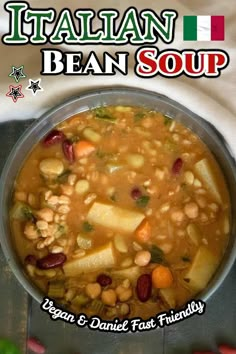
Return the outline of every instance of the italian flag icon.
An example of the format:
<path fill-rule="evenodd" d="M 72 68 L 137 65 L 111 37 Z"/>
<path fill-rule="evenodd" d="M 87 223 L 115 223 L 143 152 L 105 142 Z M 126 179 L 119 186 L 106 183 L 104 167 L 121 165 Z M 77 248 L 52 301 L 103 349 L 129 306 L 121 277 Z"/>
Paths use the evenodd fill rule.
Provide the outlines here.
<path fill-rule="evenodd" d="M 224 41 L 224 16 L 183 16 L 183 39 L 186 41 Z"/>

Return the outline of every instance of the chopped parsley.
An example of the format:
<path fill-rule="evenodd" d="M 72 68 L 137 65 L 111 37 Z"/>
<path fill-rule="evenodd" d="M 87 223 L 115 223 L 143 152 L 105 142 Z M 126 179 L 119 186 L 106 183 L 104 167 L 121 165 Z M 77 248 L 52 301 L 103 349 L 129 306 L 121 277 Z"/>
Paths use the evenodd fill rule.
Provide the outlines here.
<path fill-rule="evenodd" d="M 75 143 L 79 141 L 81 139 L 77 136 L 74 136 L 69 139 L 71 143 Z"/>
<path fill-rule="evenodd" d="M 156 245 L 152 245 L 152 246 L 149 250 L 151 254 L 151 262 L 155 263 L 164 264 L 165 262 L 164 258 L 164 254 L 162 250 L 158 247 Z"/>
<path fill-rule="evenodd" d="M 68 170 L 66 170 L 60 175 L 56 178 L 56 183 L 62 184 L 66 182 L 67 182 L 68 176 L 69 176 L 71 172 L 68 168 Z"/>
<path fill-rule="evenodd" d="M 92 232 L 94 230 L 94 226 L 87 221 L 85 221 L 82 226 L 83 231 L 86 232 Z"/>
<path fill-rule="evenodd" d="M 173 120 L 174 119 L 167 115 L 164 115 L 164 125 L 167 126 L 171 124 Z"/>
<path fill-rule="evenodd" d="M 137 122 L 144 118 L 146 114 L 143 112 L 139 112 L 135 113 L 134 117 L 134 121 Z"/>
<path fill-rule="evenodd" d="M 109 112 L 107 108 L 103 107 L 97 107 L 99 108 L 95 108 L 93 111 L 95 115 L 95 116 L 97 119 L 101 119 L 111 123 L 115 123 L 116 122 L 116 118 Z"/>
<path fill-rule="evenodd" d="M 110 198 L 113 202 L 116 202 L 117 200 L 117 195 L 115 193 L 111 195 Z"/>
<path fill-rule="evenodd" d="M 144 195 L 142 196 L 141 196 L 136 200 L 136 204 L 138 207 L 145 208 L 149 202 L 150 198 L 149 196 Z"/>
<path fill-rule="evenodd" d="M 25 207 L 22 207 L 22 212 L 23 214 L 25 219 L 29 221 L 36 222 L 36 219 L 33 213 L 31 208 L 27 206 L 23 206 Z"/>

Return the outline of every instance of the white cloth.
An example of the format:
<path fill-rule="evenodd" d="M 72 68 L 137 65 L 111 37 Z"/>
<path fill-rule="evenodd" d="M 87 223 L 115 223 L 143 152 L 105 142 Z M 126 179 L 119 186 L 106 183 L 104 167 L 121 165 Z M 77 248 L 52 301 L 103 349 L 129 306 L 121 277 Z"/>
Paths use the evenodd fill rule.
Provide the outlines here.
<path fill-rule="evenodd" d="M 98 55 L 105 50 L 112 53 L 124 50 L 130 52 L 129 61 L 129 76 L 125 77 L 121 75 L 107 76 L 43 76 L 41 82 L 44 92 L 40 92 L 34 97 L 25 89 L 28 84 L 28 79 L 38 79 L 40 75 L 42 60 L 39 46 L 9 46 L 0 44 L 0 121 L 17 119 L 19 120 L 39 117 L 46 111 L 64 100 L 86 89 L 115 85 L 123 85 L 144 88 L 164 94 L 184 105 L 191 110 L 213 123 L 224 136 L 236 157 L 236 46 L 236 33 L 235 29 L 236 11 L 235 0 L 228 0 L 220 3 L 213 0 L 171 0 L 167 2 L 162 0 L 132 0 L 128 2 L 113 0 L 102 0 L 96 3 L 94 0 L 80 1 L 69 0 L 65 2 L 61 0 L 50 1 L 46 0 L 28 0 L 32 8 L 41 8 L 54 7 L 58 12 L 65 7 L 69 8 L 73 11 L 80 8 L 92 8 L 96 11 L 102 8 L 116 8 L 122 14 L 124 10 L 130 6 L 135 6 L 138 10 L 149 8 L 158 13 L 167 7 L 178 11 L 179 15 L 176 24 L 175 40 L 171 45 L 164 44 L 160 39 L 156 45 L 159 49 L 169 48 L 184 49 L 188 47 L 209 49 L 214 48 L 224 49 L 230 56 L 230 63 L 218 79 L 193 79 L 182 76 L 174 79 L 166 79 L 159 76 L 149 79 L 142 79 L 133 74 L 133 59 L 137 46 L 92 46 L 88 45 L 80 46 L 68 46 L 67 50 L 75 50 L 87 53 L 93 49 Z M 183 30 L 182 25 L 182 15 L 224 15 L 226 20 L 225 41 L 220 42 L 183 42 L 182 37 Z M 25 98 L 14 103 L 10 98 L 5 96 L 10 85 L 14 85 L 14 80 L 8 77 L 12 65 L 18 66 L 23 65 L 27 78 L 21 81 Z M 8 14 L 1 8 L 0 17 L 0 34 L 2 35 L 8 32 L 9 28 L 8 21 Z M 95 28 L 100 26 L 100 21 L 95 19 Z M 50 44 L 44 47 L 53 48 Z"/>

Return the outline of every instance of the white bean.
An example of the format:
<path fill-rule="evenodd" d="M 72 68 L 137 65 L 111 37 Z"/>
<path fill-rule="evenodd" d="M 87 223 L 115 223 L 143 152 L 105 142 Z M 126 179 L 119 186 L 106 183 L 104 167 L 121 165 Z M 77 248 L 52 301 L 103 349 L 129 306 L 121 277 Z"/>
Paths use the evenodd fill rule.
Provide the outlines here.
<path fill-rule="evenodd" d="M 64 167 L 63 163 L 59 159 L 53 158 L 48 158 L 41 161 L 39 167 L 40 171 L 43 175 L 50 176 L 56 176 L 60 175 L 64 171 Z"/>
<path fill-rule="evenodd" d="M 82 179 L 78 181 L 75 186 L 75 190 L 77 194 L 82 195 L 83 195 L 89 191 L 90 186 L 89 182 L 85 179 Z"/>
<path fill-rule="evenodd" d="M 143 251 L 138 251 L 136 254 L 134 261 L 135 264 L 141 267 L 144 266 L 148 265 L 151 259 L 151 253 L 148 251 L 147 251 L 141 250 Z"/>

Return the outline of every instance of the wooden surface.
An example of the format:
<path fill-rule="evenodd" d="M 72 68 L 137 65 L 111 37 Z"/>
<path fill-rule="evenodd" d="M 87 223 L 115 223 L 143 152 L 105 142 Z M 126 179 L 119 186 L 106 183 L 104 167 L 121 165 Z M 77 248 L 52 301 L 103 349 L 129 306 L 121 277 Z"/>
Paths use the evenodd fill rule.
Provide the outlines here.
<path fill-rule="evenodd" d="M 25 345 L 27 336 L 37 336 L 47 346 L 47 354 L 173 354 L 190 354 L 193 349 L 215 349 L 216 343 L 225 342 L 236 346 L 236 263 L 230 274 L 216 293 L 207 303 L 206 312 L 203 316 L 195 316 L 176 325 L 153 331 L 133 334 L 119 334 L 103 333 L 78 328 L 74 325 L 66 324 L 60 321 L 52 322 L 47 314 L 40 311 L 39 304 L 30 298 L 17 281 L 8 266 L 0 248 L 0 337 L 10 337 L 21 349 L 23 354 L 28 354 Z M 0 170 L 3 165 L 8 153 L 20 135 L 31 122 L 15 122 L 0 124 Z"/>

